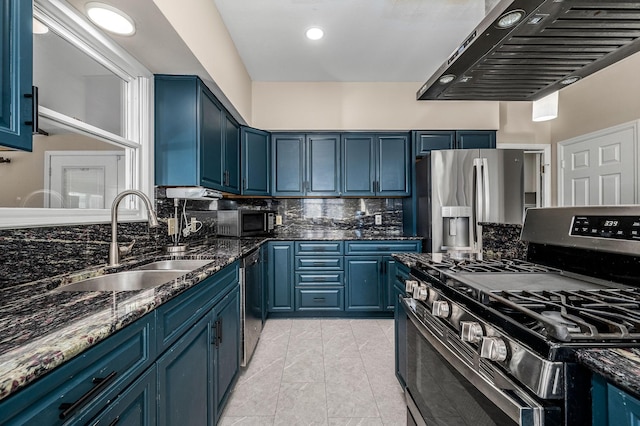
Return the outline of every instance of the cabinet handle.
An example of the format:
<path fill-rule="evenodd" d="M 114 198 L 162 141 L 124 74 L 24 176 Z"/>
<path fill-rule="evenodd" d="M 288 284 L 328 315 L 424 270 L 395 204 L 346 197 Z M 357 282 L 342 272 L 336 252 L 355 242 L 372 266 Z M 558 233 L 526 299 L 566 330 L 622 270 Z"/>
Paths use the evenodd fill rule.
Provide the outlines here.
<path fill-rule="evenodd" d="M 75 411 L 93 398 L 105 388 L 110 382 L 114 380 L 117 374 L 116 370 L 112 372 L 104 378 L 93 378 L 91 383 L 97 384 L 76 401 L 72 403 L 61 403 L 58 410 L 63 410 L 58 417 L 63 420 L 70 416 Z"/>
<path fill-rule="evenodd" d="M 327 300 L 323 297 L 315 297 L 313 298 L 314 302 L 326 301 L 324 300 Z"/>
<path fill-rule="evenodd" d="M 216 347 L 219 347 L 222 342 L 222 318 L 220 318 L 217 322 L 217 340 Z"/>
<path fill-rule="evenodd" d="M 246 180 L 244 177 L 242 180 L 242 186 L 245 191 L 247 189 L 247 185 Z"/>
<path fill-rule="evenodd" d="M 35 134 L 41 134 L 47 136 L 50 134 L 43 130 L 39 129 L 39 94 L 37 86 L 32 86 L 32 93 L 27 93 L 23 96 L 28 99 L 32 99 L 32 116 L 31 120 L 25 120 L 24 124 L 32 127 L 32 132 Z"/>
<path fill-rule="evenodd" d="M 114 426 L 119 422 L 120 418 L 118 415 L 108 426 Z"/>

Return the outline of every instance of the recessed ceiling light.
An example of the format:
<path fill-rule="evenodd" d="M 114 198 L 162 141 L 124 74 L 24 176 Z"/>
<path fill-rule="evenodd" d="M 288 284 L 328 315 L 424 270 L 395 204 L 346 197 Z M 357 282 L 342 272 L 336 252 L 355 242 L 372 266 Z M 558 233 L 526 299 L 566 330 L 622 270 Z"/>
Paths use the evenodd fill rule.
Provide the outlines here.
<path fill-rule="evenodd" d="M 504 14 L 498 19 L 496 24 L 498 28 L 506 29 L 512 27 L 518 23 L 523 18 L 525 14 L 524 10 L 514 10 L 508 12 Z"/>
<path fill-rule="evenodd" d="M 40 35 L 45 34 L 49 32 L 49 28 L 44 24 L 40 21 L 35 18 L 33 18 L 33 26 L 32 30 L 33 34 L 38 34 Z"/>
<path fill-rule="evenodd" d="M 320 39 L 324 36 L 324 32 L 321 28 L 317 27 L 311 27 L 313 28 L 309 28 L 306 32 L 306 37 L 311 40 L 318 40 Z"/>
<path fill-rule="evenodd" d="M 569 85 L 574 83 L 581 79 L 580 78 L 579 76 L 570 76 L 560 81 L 560 84 L 565 85 Z"/>
<path fill-rule="evenodd" d="M 122 35 L 133 35 L 135 32 L 135 25 L 133 20 L 126 14 L 120 10 L 112 6 L 103 3 L 95 2 L 90 2 L 86 4 L 86 12 L 89 19 L 97 25 L 106 30 L 115 34 Z"/>
<path fill-rule="evenodd" d="M 456 78 L 455 75 L 449 74 L 448 74 L 439 78 L 439 82 L 442 84 L 447 84 L 451 82 Z"/>

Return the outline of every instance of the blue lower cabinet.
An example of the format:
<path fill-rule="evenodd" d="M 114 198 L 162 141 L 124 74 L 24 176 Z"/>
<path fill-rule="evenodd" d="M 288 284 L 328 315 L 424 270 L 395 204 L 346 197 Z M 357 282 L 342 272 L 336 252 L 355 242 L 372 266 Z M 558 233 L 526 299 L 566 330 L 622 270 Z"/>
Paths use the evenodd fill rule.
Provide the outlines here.
<path fill-rule="evenodd" d="M 344 301 L 343 288 L 335 287 L 337 288 L 296 288 L 296 311 L 303 311 L 312 310 L 315 311 L 344 311 Z"/>
<path fill-rule="evenodd" d="M 0 424 L 5 425 L 17 425 L 32 424 L 37 425 L 85 424 L 108 406 L 120 394 L 146 369 L 152 365 L 155 359 L 155 345 L 151 344 L 155 339 L 155 316 L 152 312 L 72 359 L 24 389 L 0 402 Z"/>
<path fill-rule="evenodd" d="M 346 260 L 346 311 L 379 311 L 383 309 L 383 289 L 381 284 L 382 280 L 382 256 L 349 256 Z"/>
<path fill-rule="evenodd" d="M 224 406 L 227 401 L 239 372 L 240 366 L 240 351 L 241 345 L 240 324 L 239 320 L 240 316 L 240 304 L 239 291 L 235 290 L 227 296 L 214 308 L 215 352 L 216 357 L 214 370 L 216 387 L 216 414 L 215 418 L 217 422 L 221 415 Z"/>
<path fill-rule="evenodd" d="M 592 379 L 592 424 L 595 426 L 640 426 L 640 400 L 612 384 L 607 382 L 604 378 L 598 375 L 594 375 Z"/>
<path fill-rule="evenodd" d="M 213 351 L 215 346 L 212 316 L 207 316 L 202 318 L 167 351 L 157 362 L 158 390 L 160 397 L 158 401 L 158 425 L 198 426 L 215 424 L 214 400 L 214 385 L 213 378 L 214 372 Z"/>
<path fill-rule="evenodd" d="M 293 312 L 294 308 L 294 242 L 270 242 L 268 245 L 268 274 L 268 312 Z"/>
<path fill-rule="evenodd" d="M 156 419 L 156 405 L 157 391 L 156 368 L 154 364 L 140 377 L 103 412 L 95 419 L 90 422 L 92 426 L 112 425 L 125 426 L 154 426 L 157 424 Z"/>

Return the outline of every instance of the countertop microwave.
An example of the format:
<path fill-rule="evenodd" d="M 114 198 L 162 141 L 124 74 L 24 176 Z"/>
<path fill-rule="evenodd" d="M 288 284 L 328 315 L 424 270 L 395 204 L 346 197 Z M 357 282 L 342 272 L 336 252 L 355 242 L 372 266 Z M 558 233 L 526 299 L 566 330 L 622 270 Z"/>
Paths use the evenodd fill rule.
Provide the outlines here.
<path fill-rule="evenodd" d="M 276 211 L 239 209 L 237 210 L 219 210 L 217 213 L 217 234 L 221 236 L 240 237 L 262 236 L 272 234 L 275 228 Z"/>

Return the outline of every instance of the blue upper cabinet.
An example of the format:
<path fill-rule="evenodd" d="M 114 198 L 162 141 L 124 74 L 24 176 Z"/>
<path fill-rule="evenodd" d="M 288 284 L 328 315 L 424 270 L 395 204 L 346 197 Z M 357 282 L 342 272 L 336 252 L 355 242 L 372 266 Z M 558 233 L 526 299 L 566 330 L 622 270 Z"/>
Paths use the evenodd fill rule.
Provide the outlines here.
<path fill-rule="evenodd" d="M 329 134 L 325 135 L 319 134 L 306 136 L 306 194 L 316 196 L 333 196 L 340 195 L 340 136 L 336 134 Z"/>
<path fill-rule="evenodd" d="M 376 180 L 376 161 L 375 138 L 374 134 L 347 134 L 342 136 L 342 171 L 343 181 L 342 194 L 352 196 L 371 196 L 375 195 L 374 184 Z"/>
<path fill-rule="evenodd" d="M 241 132 L 242 183 L 241 188 L 242 195 L 270 195 L 270 167 L 271 161 L 270 136 L 268 132 L 246 127 L 242 127 Z"/>
<path fill-rule="evenodd" d="M 32 1 L 18 0 L 2 0 L 0 12 L 1 26 L 0 37 L 2 42 L 0 69 L 0 96 L 1 100 L 0 117 L 0 145 L 12 148 L 28 151 L 32 151 L 33 112 L 32 83 L 33 66 L 32 49 Z"/>
<path fill-rule="evenodd" d="M 401 134 L 347 134 L 342 136 L 342 170 L 344 178 L 342 184 L 342 194 L 350 196 L 410 196 L 410 155 L 411 147 L 408 133 Z"/>
<path fill-rule="evenodd" d="M 490 130 L 480 130 L 476 131 L 470 130 L 452 131 L 416 131 L 412 132 L 412 136 L 414 143 L 416 157 L 422 157 L 432 150 L 453 149 L 484 149 L 496 147 L 496 131 Z"/>
<path fill-rule="evenodd" d="M 477 149 L 496 148 L 496 131 L 464 131 L 456 131 L 456 147 L 460 149 Z"/>
<path fill-rule="evenodd" d="M 305 138 L 305 134 L 272 134 L 272 195 L 281 196 L 303 196 L 305 192 L 304 182 Z"/>
<path fill-rule="evenodd" d="M 200 186 L 233 193 L 240 193 L 240 159 L 239 154 L 240 128 L 236 121 L 228 114 L 201 80 L 195 76 L 180 76 L 156 75 L 155 83 L 155 184 L 162 186 Z"/>
<path fill-rule="evenodd" d="M 340 196 L 340 136 L 336 134 L 272 134 L 272 177 L 273 187 L 272 195 L 279 196 Z"/>

